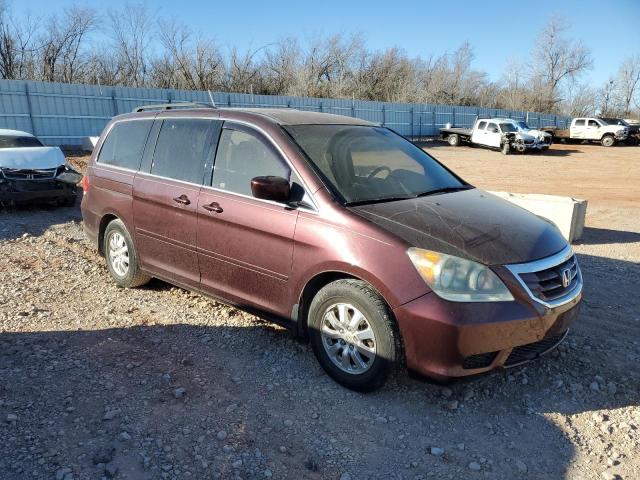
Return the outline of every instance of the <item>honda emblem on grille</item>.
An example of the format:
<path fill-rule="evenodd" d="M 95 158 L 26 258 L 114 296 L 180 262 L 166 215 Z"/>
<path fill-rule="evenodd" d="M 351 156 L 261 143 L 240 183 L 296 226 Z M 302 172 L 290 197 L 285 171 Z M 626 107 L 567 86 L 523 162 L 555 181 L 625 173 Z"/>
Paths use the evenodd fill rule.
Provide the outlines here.
<path fill-rule="evenodd" d="M 563 269 L 561 273 L 562 283 L 562 287 L 567 288 L 570 284 L 572 279 L 571 274 L 571 270 L 569 269 Z"/>

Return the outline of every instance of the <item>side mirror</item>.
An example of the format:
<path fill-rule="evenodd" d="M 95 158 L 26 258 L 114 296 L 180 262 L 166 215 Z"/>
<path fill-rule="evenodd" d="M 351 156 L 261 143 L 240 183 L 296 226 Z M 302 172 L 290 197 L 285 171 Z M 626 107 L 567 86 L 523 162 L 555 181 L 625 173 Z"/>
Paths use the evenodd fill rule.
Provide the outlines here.
<path fill-rule="evenodd" d="M 289 181 L 282 177 L 276 176 L 259 176 L 253 178 L 251 181 L 251 190 L 254 197 L 256 198 L 278 202 L 285 203 L 290 199 L 290 185 Z"/>

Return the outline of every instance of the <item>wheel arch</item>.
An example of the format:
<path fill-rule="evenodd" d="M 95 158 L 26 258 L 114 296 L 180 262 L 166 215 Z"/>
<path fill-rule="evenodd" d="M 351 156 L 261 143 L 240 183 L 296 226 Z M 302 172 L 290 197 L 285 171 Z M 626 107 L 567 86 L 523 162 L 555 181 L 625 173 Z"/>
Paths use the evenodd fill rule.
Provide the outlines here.
<path fill-rule="evenodd" d="M 358 280 L 367 283 L 383 300 L 389 308 L 389 311 L 393 312 L 392 305 L 381 290 L 373 283 L 366 278 L 353 273 L 342 270 L 328 270 L 316 274 L 307 281 L 302 289 L 298 298 L 298 302 L 294 308 L 295 313 L 294 316 L 297 326 L 297 335 L 302 338 L 308 339 L 308 315 L 310 304 L 317 293 L 328 284 L 337 280 L 346 279 Z"/>

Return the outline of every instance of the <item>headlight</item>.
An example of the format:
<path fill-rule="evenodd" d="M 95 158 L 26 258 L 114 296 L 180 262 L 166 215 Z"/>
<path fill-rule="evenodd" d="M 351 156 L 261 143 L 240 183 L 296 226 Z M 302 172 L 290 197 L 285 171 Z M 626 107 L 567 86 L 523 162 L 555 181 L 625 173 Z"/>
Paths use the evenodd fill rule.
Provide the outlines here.
<path fill-rule="evenodd" d="M 436 294 L 447 300 L 459 302 L 481 302 L 510 301 L 514 298 L 504 284 L 491 269 L 481 264 L 454 256 L 413 247 L 406 251 L 414 266 L 423 279 Z"/>

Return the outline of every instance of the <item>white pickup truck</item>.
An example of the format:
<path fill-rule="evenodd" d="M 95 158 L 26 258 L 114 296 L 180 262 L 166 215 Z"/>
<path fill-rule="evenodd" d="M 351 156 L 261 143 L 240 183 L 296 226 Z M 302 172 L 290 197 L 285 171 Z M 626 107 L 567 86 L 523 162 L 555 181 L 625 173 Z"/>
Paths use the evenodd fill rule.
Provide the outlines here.
<path fill-rule="evenodd" d="M 601 119 L 588 117 L 572 119 L 569 129 L 561 129 L 551 126 L 540 129 L 552 135 L 555 142 L 558 140 L 573 141 L 599 141 L 603 146 L 608 147 L 615 145 L 617 142 L 626 140 L 629 134 L 629 128 L 621 125 L 612 125 Z"/>
<path fill-rule="evenodd" d="M 482 119 L 478 118 L 471 129 L 453 128 L 448 127 L 440 129 L 441 135 L 450 145 L 455 146 L 465 143 L 500 149 L 503 154 L 508 154 L 514 151 L 523 152 L 534 150 L 547 150 L 551 143 L 552 137 L 543 131 L 533 134 L 522 129 L 515 120 L 504 118 L 494 118 Z"/>

